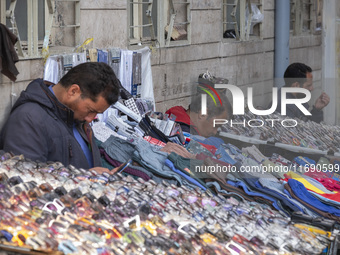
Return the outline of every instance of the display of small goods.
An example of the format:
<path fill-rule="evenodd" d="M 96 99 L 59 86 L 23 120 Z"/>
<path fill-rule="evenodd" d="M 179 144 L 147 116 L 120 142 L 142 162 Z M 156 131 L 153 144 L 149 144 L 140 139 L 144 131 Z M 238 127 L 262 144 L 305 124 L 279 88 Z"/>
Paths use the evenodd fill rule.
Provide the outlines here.
<path fill-rule="evenodd" d="M 311 121 L 306 122 L 298 119 L 293 119 L 288 117 L 284 118 L 281 116 L 274 114 L 262 116 L 256 115 L 250 112 L 249 112 L 244 115 L 235 115 L 232 120 L 221 120 L 220 122 L 221 131 L 228 133 L 257 139 L 276 143 L 280 143 L 325 151 L 332 150 L 335 152 L 340 152 L 340 128 L 336 126 L 321 124 Z"/>
<path fill-rule="evenodd" d="M 177 187 L 164 181 L 157 183 L 152 180 L 135 179 L 120 173 L 114 175 L 102 174 L 72 167 L 66 167 L 57 162 L 45 163 L 32 162 L 21 156 L 14 156 L 6 153 L 1 156 L 0 179 L 0 249 L 12 251 L 37 251 L 48 254 L 258 254 L 321 254 L 334 238 L 333 233 L 314 228 L 295 224 L 288 217 L 266 205 L 253 202 L 241 201 L 233 197 L 227 197 L 184 187 Z"/>

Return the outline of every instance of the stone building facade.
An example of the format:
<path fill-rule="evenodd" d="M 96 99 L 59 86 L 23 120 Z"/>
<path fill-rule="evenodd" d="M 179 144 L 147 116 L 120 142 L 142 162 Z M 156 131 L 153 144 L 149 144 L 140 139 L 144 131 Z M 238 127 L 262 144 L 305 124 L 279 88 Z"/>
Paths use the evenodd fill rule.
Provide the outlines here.
<path fill-rule="evenodd" d="M 88 46 L 94 48 L 100 48 L 119 47 L 123 49 L 135 49 L 149 44 L 151 51 L 151 61 L 154 91 L 157 111 L 163 111 L 175 105 L 188 106 L 191 92 L 191 87 L 197 83 L 198 75 L 208 70 L 213 76 L 227 78 L 230 84 L 238 85 L 244 92 L 251 85 L 254 89 L 254 101 L 256 106 L 266 106 L 271 99 L 271 92 L 274 85 L 275 31 L 275 0 L 266 0 L 250 1 L 256 3 L 263 16 L 262 22 L 254 26 L 255 35 L 251 35 L 246 39 L 240 40 L 222 37 L 225 30 L 231 24 L 230 11 L 225 8 L 235 1 L 227 0 L 214 0 L 162 1 L 152 0 L 156 6 L 152 10 L 153 27 L 157 33 L 154 44 L 141 41 L 136 43 L 133 37 L 137 31 L 128 26 L 136 25 L 138 15 L 143 15 L 148 6 L 142 9 L 143 13 L 132 8 L 131 0 L 77 0 L 65 2 L 51 1 L 55 11 L 53 25 L 50 40 L 50 53 L 72 52 L 75 46 L 80 44 L 88 38 L 94 39 Z M 289 40 L 289 62 L 303 62 L 308 64 L 314 69 L 314 88 L 318 92 L 324 89 L 322 84 L 323 68 L 323 29 L 315 29 L 319 17 L 316 13 L 316 9 L 321 7 L 317 5 L 320 1 L 311 0 L 309 13 L 311 21 L 297 35 L 294 31 L 294 14 L 291 15 L 291 32 Z M 25 56 L 16 65 L 20 73 L 16 82 L 11 82 L 6 76 L 0 75 L 0 126 L 2 126 L 9 113 L 11 107 L 20 93 L 31 80 L 43 76 L 44 62 L 40 56 Z M 183 43 L 166 44 L 161 42 L 166 36 L 164 24 L 170 25 L 172 9 L 176 15 L 175 21 L 179 18 L 184 25 L 184 30 L 187 34 Z M 239 11 L 242 6 L 238 6 L 237 22 L 241 25 L 244 13 Z M 3 16 L 11 1 L 7 0 L 7 6 L 1 5 L 2 22 L 5 22 Z M 175 2 L 187 2 L 178 8 L 171 9 L 170 1 L 176 6 L 181 4 Z M 292 11 L 299 0 L 291 0 Z M 74 24 L 78 26 L 63 27 L 67 24 Z M 45 25 L 48 23 L 45 11 Z M 144 34 L 151 34 L 143 28 Z M 142 25 L 147 22 L 140 18 Z M 247 4 L 249 0 L 239 0 Z"/>

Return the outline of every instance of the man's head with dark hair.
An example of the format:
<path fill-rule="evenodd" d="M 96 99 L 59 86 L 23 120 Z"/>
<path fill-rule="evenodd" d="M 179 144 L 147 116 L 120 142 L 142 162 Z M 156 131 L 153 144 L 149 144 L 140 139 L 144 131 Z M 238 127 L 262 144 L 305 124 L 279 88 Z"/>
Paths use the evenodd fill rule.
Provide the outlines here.
<path fill-rule="evenodd" d="M 53 90 L 59 101 L 73 111 L 75 120 L 91 122 L 96 117 L 97 113 L 100 113 L 106 110 L 110 105 L 115 103 L 118 99 L 119 93 L 119 81 L 110 66 L 104 63 L 96 62 L 88 62 L 77 65 L 70 70 L 63 76 L 59 83 L 53 86 Z"/>
<path fill-rule="evenodd" d="M 65 74 L 61 79 L 59 83 L 64 87 L 67 88 L 73 84 L 77 84 L 80 88 L 82 93 L 82 98 L 89 98 L 95 102 L 96 102 L 98 95 L 102 95 L 105 99 L 109 105 L 114 104 L 118 100 L 119 92 L 119 81 L 116 76 L 114 72 L 110 66 L 104 63 L 98 62 L 86 62 L 78 65 L 74 67 Z"/>
<path fill-rule="evenodd" d="M 214 127 L 213 123 L 214 119 L 232 119 L 232 107 L 230 103 L 225 94 L 225 90 L 216 90 L 221 99 L 222 106 L 219 101 L 215 96 L 216 105 L 212 98 L 207 94 L 207 114 L 202 116 L 202 93 L 197 93 L 191 97 L 191 102 L 187 111 L 190 116 L 191 120 L 194 124 L 198 131 L 200 135 L 205 136 L 209 136 L 216 135 L 218 126 Z"/>
<path fill-rule="evenodd" d="M 288 66 L 284 74 L 285 85 L 286 87 L 290 87 L 294 86 L 294 83 L 298 82 L 301 88 L 303 85 L 307 80 L 307 79 L 311 77 L 306 77 L 309 76 L 312 72 L 312 68 L 302 63 L 300 63 L 296 62 L 298 63 L 293 63 Z"/>

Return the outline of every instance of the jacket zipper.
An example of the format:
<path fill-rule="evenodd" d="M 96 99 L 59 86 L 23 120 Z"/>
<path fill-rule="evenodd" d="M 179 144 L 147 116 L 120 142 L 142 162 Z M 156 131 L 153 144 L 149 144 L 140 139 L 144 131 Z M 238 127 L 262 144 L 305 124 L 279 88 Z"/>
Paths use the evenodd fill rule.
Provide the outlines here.
<path fill-rule="evenodd" d="M 69 140 L 69 158 L 72 158 L 73 157 L 73 153 L 71 143 Z"/>

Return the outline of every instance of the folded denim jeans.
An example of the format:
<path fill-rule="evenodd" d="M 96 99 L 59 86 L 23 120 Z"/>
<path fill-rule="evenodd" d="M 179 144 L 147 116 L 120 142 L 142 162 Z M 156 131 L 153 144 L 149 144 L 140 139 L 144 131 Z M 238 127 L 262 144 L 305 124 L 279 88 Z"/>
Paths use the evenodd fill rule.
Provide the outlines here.
<path fill-rule="evenodd" d="M 251 196 L 257 196 L 262 197 L 271 201 L 272 201 L 273 205 L 274 208 L 278 210 L 282 209 L 278 206 L 278 205 L 276 200 L 273 198 L 269 196 L 264 193 L 253 191 L 243 182 L 241 181 L 232 181 L 228 180 L 227 183 L 233 186 L 241 188 L 245 191 L 245 193 Z"/>
<path fill-rule="evenodd" d="M 129 140 L 125 140 L 112 136 L 108 139 L 107 139 L 105 143 L 100 144 L 100 148 L 101 146 L 109 156 L 114 160 L 121 162 L 125 162 L 133 158 L 133 154 L 136 149 L 135 148 L 136 144 L 138 144 L 142 142 L 144 144 L 148 144 L 148 142 L 141 139 Z M 143 166 L 130 166 L 130 167 L 144 172 L 150 175 L 152 174 L 152 178 L 155 182 L 160 183 L 164 178 L 163 176 L 159 176 L 154 174 L 155 173 L 151 171 Z M 170 183 L 174 184 L 178 184 L 178 180 L 166 180 Z M 137 163 L 139 163 L 138 160 Z"/>
<path fill-rule="evenodd" d="M 215 154 L 215 157 L 220 160 L 232 165 L 236 164 L 236 161 L 230 157 L 230 156 L 226 151 L 223 146 L 219 146 Z"/>
<path fill-rule="evenodd" d="M 327 211 L 326 212 L 322 210 L 319 209 L 310 203 L 310 201 L 306 201 L 302 199 L 294 192 L 293 191 L 291 187 L 287 182 L 284 186 L 285 186 L 285 193 L 287 193 L 291 195 L 292 197 L 293 198 L 297 200 L 301 203 L 305 205 L 307 207 L 312 211 L 325 218 L 326 218 L 340 222 L 340 217 L 336 216 L 333 214 Z M 293 180 L 291 180 L 297 182 L 299 181 Z M 300 184 L 303 186 L 301 183 Z M 316 199 L 315 197 L 314 199 Z M 304 194 L 304 191 L 303 192 Z"/>
<path fill-rule="evenodd" d="M 281 201 L 281 204 L 286 205 L 284 206 L 291 207 L 293 211 L 294 209 L 302 212 L 311 216 L 316 216 L 316 214 L 307 208 L 296 200 L 292 198 L 284 192 L 284 184 L 279 182 L 275 182 L 271 180 L 265 178 L 261 178 L 258 180 L 258 184 L 263 188 L 263 192 L 265 192 L 275 198 Z"/>
<path fill-rule="evenodd" d="M 132 158 L 133 153 L 135 150 L 135 145 L 130 142 L 129 141 L 118 138 L 119 137 L 110 136 L 105 142 L 100 145 L 105 151 L 105 152 L 109 154 L 111 158 L 117 160 L 121 162 L 125 162 Z"/>
<path fill-rule="evenodd" d="M 203 184 L 194 178 L 185 173 L 184 173 L 180 170 L 176 169 L 173 163 L 168 159 L 167 159 L 165 163 L 168 167 L 178 174 L 180 175 L 190 183 L 200 188 L 205 191 L 207 188 L 205 184 L 203 182 Z"/>
<path fill-rule="evenodd" d="M 144 140 L 140 140 L 135 146 L 135 150 L 133 151 L 132 160 L 133 160 L 152 172 L 155 175 L 167 179 L 172 180 L 170 179 L 176 180 L 177 184 L 183 185 L 183 180 L 181 176 L 171 170 L 165 163 L 168 156 L 167 152 L 162 152 L 159 147 L 151 144 Z"/>
<path fill-rule="evenodd" d="M 330 205 L 338 209 L 340 209 L 340 202 L 324 197 L 323 196 L 312 191 L 309 191 L 309 193 L 318 199 L 322 202 L 326 204 Z"/>
<path fill-rule="evenodd" d="M 301 182 L 298 181 L 293 179 L 289 179 L 288 181 L 288 185 L 289 185 L 293 193 L 300 199 L 321 211 L 329 213 L 337 217 L 340 217 L 340 210 L 332 206 L 323 203 L 308 192 L 308 191 Z"/>

